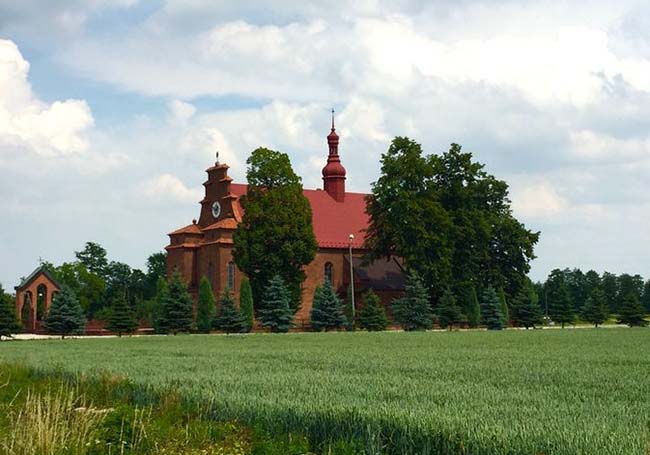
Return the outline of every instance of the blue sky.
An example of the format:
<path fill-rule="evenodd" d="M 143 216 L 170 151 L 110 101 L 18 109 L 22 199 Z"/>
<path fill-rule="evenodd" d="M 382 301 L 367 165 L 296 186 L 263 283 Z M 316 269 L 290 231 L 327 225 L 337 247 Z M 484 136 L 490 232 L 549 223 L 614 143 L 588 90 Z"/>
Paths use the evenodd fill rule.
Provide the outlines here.
<path fill-rule="evenodd" d="M 342 157 L 351 191 L 367 191 L 378 175 L 379 158 L 394 135 L 407 135 L 421 142 L 428 153 L 441 152 L 456 141 L 487 165 L 488 171 L 510 182 L 514 214 L 531 229 L 543 231 L 531 275 L 540 280 L 555 266 L 637 273 L 650 277 L 647 258 L 650 254 L 650 16 L 647 1 L 550 2 L 546 1 L 462 2 L 377 1 L 273 2 L 260 9 L 257 2 L 98 0 L 64 0 L 52 2 L 0 1 L 0 259 L 0 283 L 10 289 L 43 259 L 58 263 L 71 259 L 88 239 L 105 245 L 111 258 L 142 268 L 148 255 L 166 246 L 166 233 L 197 217 L 204 173 L 218 148 L 236 180 L 243 181 L 245 157 L 259 144 L 288 152 L 306 187 L 320 187 L 320 170 L 325 161 L 330 107 L 336 107 Z"/>

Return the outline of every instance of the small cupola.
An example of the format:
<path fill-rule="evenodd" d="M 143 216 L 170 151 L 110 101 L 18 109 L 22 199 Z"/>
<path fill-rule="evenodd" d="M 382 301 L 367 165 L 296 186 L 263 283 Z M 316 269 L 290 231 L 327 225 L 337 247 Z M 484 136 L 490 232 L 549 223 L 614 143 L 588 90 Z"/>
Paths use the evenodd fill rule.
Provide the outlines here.
<path fill-rule="evenodd" d="M 342 202 L 345 197 L 345 190 L 346 170 L 342 165 L 338 153 L 339 137 L 335 130 L 334 117 L 334 110 L 332 110 L 332 122 L 331 131 L 327 138 L 329 149 L 329 153 L 327 163 L 322 171 L 324 186 L 324 190 L 334 199 L 338 202 Z"/>

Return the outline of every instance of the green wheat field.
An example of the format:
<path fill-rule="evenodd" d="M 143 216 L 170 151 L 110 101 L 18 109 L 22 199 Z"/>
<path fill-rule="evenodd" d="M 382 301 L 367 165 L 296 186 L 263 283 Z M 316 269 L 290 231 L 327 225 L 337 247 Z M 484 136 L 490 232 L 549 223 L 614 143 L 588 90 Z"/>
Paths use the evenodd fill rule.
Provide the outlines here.
<path fill-rule="evenodd" d="M 355 333 L 150 336 L 146 337 L 8 342 L 0 344 L 0 361 L 92 376 L 107 371 L 125 376 L 135 383 L 157 389 L 173 387 L 184 397 L 209 405 L 215 418 L 257 425 L 276 433 L 297 432 L 316 442 L 347 438 L 358 441 L 366 453 L 562 454 L 650 454 L 650 329 L 615 329 L 513 330 L 501 332 Z"/>

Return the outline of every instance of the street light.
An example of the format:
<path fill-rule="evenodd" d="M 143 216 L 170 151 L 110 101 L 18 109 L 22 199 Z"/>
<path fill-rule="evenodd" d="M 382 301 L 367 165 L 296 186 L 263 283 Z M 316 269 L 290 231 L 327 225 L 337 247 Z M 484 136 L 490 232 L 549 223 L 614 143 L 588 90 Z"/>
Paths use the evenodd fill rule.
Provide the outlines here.
<path fill-rule="evenodd" d="M 349 252 L 350 274 L 351 298 L 351 320 L 351 326 L 354 331 L 355 311 L 355 304 L 354 281 L 353 271 L 352 252 L 352 243 L 354 239 L 354 235 L 349 233 Z"/>

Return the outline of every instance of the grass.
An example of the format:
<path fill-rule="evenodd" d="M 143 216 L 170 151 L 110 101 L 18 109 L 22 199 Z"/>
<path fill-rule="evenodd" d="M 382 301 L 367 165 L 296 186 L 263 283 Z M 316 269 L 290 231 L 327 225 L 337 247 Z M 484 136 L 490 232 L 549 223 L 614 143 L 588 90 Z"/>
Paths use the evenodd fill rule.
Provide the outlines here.
<path fill-rule="evenodd" d="M 535 331 L 424 333 L 345 333 L 226 336 L 191 336 L 9 342 L 0 344 L 0 359 L 86 375 L 100 374 L 101 369 L 126 376 L 137 386 L 178 391 L 187 401 L 204 404 L 217 421 L 235 420 L 280 435 L 290 432 L 308 436 L 311 446 L 321 451 L 339 441 L 355 441 L 367 453 L 566 454 L 650 454 L 650 329 L 570 329 Z"/>

